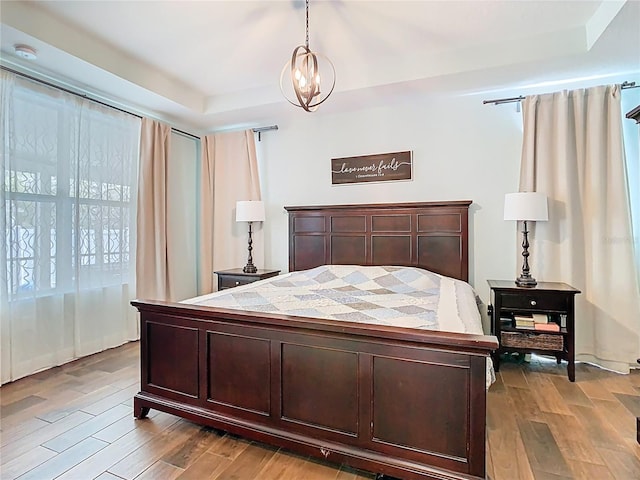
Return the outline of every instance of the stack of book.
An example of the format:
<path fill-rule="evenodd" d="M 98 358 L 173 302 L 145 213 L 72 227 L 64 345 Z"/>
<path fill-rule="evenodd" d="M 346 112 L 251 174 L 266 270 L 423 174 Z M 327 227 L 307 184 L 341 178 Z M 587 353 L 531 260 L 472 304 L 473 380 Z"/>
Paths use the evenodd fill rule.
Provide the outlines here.
<path fill-rule="evenodd" d="M 535 330 L 543 331 L 560 332 L 560 326 L 556 323 L 550 320 L 550 315 L 546 314 L 533 314 Z"/>
<path fill-rule="evenodd" d="M 515 327 L 519 329 L 534 329 L 535 325 L 533 316 L 529 314 L 514 314 Z"/>
<path fill-rule="evenodd" d="M 537 314 L 520 314 L 514 315 L 515 325 L 516 328 L 521 329 L 556 332 L 560 332 L 560 326 L 556 323 L 550 320 L 548 314 Z"/>

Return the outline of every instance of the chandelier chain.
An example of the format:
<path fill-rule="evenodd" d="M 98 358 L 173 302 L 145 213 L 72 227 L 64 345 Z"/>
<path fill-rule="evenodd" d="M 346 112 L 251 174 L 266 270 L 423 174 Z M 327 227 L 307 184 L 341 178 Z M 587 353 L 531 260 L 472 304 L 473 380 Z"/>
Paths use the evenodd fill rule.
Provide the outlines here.
<path fill-rule="evenodd" d="M 306 48 L 309 49 L 309 0 L 306 0 Z"/>

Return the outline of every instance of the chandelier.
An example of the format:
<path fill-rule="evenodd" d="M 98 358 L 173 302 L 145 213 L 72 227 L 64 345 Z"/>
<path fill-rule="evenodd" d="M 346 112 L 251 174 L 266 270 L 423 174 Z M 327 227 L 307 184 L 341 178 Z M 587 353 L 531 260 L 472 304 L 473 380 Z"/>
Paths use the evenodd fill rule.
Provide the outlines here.
<path fill-rule="evenodd" d="M 331 61 L 324 55 L 312 52 L 309 47 L 309 0 L 306 0 L 306 40 L 305 45 L 297 46 L 294 50 L 290 61 L 285 64 L 280 76 L 280 88 L 284 96 L 292 105 L 303 108 L 306 112 L 312 112 L 330 96 L 335 86 L 335 70 Z M 324 75 L 331 75 L 329 81 L 323 80 L 325 88 L 321 90 L 321 69 Z M 330 88 L 326 87 L 330 84 Z"/>

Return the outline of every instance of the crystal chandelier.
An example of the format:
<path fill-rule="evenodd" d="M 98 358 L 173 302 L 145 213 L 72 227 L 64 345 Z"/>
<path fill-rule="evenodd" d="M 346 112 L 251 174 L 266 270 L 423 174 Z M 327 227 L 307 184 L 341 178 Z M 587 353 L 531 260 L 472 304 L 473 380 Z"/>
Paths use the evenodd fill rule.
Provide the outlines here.
<path fill-rule="evenodd" d="M 331 61 L 324 55 L 312 52 L 309 47 L 309 0 L 306 0 L 306 40 L 305 45 L 297 46 L 294 50 L 290 61 L 285 64 L 280 76 L 280 88 L 285 98 L 293 105 L 302 108 L 308 112 L 312 112 L 330 96 L 335 86 L 335 70 Z M 330 75 L 330 80 L 324 79 L 325 89 L 321 89 L 321 69 L 324 75 Z"/>

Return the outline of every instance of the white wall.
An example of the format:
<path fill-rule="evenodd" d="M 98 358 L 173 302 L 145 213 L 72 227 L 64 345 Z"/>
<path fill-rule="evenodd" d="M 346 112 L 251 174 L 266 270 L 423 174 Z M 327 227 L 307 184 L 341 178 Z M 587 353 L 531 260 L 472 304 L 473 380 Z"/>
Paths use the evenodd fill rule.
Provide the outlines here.
<path fill-rule="evenodd" d="M 333 115 L 315 115 L 300 111 L 296 122 L 279 123 L 279 130 L 262 135 L 262 141 L 257 144 L 263 196 L 267 209 L 267 218 L 265 225 L 265 268 L 288 269 L 288 222 L 284 206 L 297 205 L 400 202 L 450 200 L 473 200 L 470 210 L 470 282 L 487 304 L 489 293 L 486 279 L 515 278 L 517 237 L 515 222 L 506 222 L 502 219 L 504 193 L 517 191 L 522 137 L 521 114 L 516 112 L 516 105 L 484 106 L 479 97 L 453 97 L 419 100 L 412 104 L 404 104 Z M 330 158 L 389 152 L 402 150 L 413 150 L 413 181 L 331 186 Z"/>

